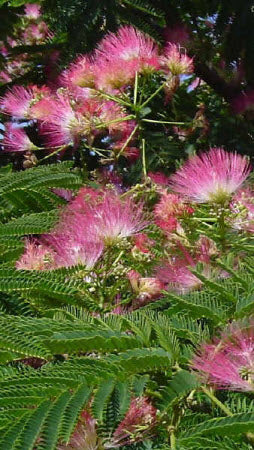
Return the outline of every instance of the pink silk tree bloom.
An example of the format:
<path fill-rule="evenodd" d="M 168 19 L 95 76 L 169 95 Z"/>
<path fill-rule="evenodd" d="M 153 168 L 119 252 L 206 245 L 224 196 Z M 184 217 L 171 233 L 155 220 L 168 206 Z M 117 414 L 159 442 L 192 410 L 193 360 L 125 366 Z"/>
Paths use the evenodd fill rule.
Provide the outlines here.
<path fill-rule="evenodd" d="M 199 156 L 195 156 L 189 159 L 176 173 L 171 176 L 170 184 L 173 191 L 183 195 L 191 201 L 199 203 L 218 203 L 223 204 L 229 200 L 231 196 L 243 183 L 249 174 L 251 169 L 250 164 L 247 158 L 236 153 L 229 153 L 221 148 L 211 148 L 208 152 L 204 153 Z"/>
<path fill-rule="evenodd" d="M 193 290 L 200 289 L 202 283 L 189 269 L 192 265 L 193 269 L 196 265 L 192 258 L 192 262 L 190 262 L 185 259 L 178 257 L 172 257 L 171 260 L 166 262 L 157 269 L 156 274 L 157 278 L 164 283 L 167 290 L 171 290 L 177 293 L 181 294 L 185 294 Z"/>
<path fill-rule="evenodd" d="M 113 434 L 111 442 L 105 445 L 105 449 L 110 449 L 119 448 L 126 445 L 141 441 L 150 436 L 156 424 L 156 415 L 157 411 L 150 402 L 148 398 L 144 397 L 139 397 L 132 399 L 129 409 L 125 417 L 119 425 Z"/>
<path fill-rule="evenodd" d="M 58 105 L 57 100 L 52 97 L 48 96 L 41 99 L 34 104 L 31 105 L 30 110 L 30 116 L 38 120 L 47 121 L 50 117 L 52 115 L 52 111 L 54 111 L 57 109 Z"/>
<path fill-rule="evenodd" d="M 41 7 L 39 4 L 33 3 L 35 4 L 30 3 L 25 5 L 25 17 L 30 20 L 35 20 L 39 18 L 41 14 Z"/>
<path fill-rule="evenodd" d="M 94 67 L 95 83 L 96 89 L 104 91 L 111 94 L 117 94 L 121 88 L 125 88 L 133 84 L 135 79 L 135 73 L 137 72 L 138 68 L 136 61 L 130 61 L 124 62 L 119 59 L 114 59 L 110 61 L 103 59 L 98 59 L 95 64 Z"/>
<path fill-rule="evenodd" d="M 83 221 L 93 232 L 99 241 L 104 243 L 110 245 L 124 238 L 134 235 L 143 229 L 148 223 L 143 216 L 143 206 L 140 204 L 135 204 L 133 200 L 129 198 L 124 200 L 113 191 L 108 190 L 102 191 L 98 191 L 87 188 L 83 188 L 74 200 L 68 205 L 68 215 L 66 219 L 68 226 L 74 222 Z"/>
<path fill-rule="evenodd" d="M 210 343 L 204 343 L 199 349 L 197 354 L 192 361 L 192 368 L 196 370 L 202 381 L 219 389 L 227 389 L 239 391 L 254 391 L 254 327 L 252 319 L 248 324 L 240 323 L 236 323 L 232 325 L 222 334 L 220 339 L 217 339 Z"/>
<path fill-rule="evenodd" d="M 174 76 L 176 76 L 184 74 L 188 74 L 192 73 L 194 69 L 193 64 L 193 59 L 188 56 L 184 50 L 178 45 L 169 43 L 164 50 L 164 55 L 160 59 L 161 67 L 165 70 L 170 72 Z"/>
<path fill-rule="evenodd" d="M 113 193 L 107 192 L 105 195 L 101 204 L 95 207 L 93 212 L 95 221 L 94 228 L 99 238 L 103 240 L 106 245 L 111 245 L 120 240 L 131 236 L 142 230 L 147 224 L 143 217 L 143 208 L 141 204 L 137 205 L 134 203 L 132 199 L 121 200 L 121 198 Z"/>
<path fill-rule="evenodd" d="M 5 123 L 5 131 L 4 138 L 2 141 L 2 143 L 4 151 L 9 152 L 26 152 L 26 151 L 30 152 L 37 149 L 37 147 L 32 143 L 27 135 L 23 129 L 15 127 L 13 123 Z"/>
<path fill-rule="evenodd" d="M 99 241 L 92 229 L 92 223 L 87 224 L 85 219 L 79 215 L 68 226 L 68 218 L 67 223 L 59 224 L 59 229 L 57 229 L 50 234 L 41 236 L 41 241 L 45 243 L 54 252 L 55 256 L 54 262 L 55 268 L 60 267 L 69 267 L 80 264 L 85 265 L 87 270 L 92 269 L 102 254 L 104 246 L 103 247 L 103 242 Z"/>
<path fill-rule="evenodd" d="M 45 245 L 34 240 L 26 239 L 25 244 L 25 249 L 24 253 L 21 257 L 16 264 L 16 268 L 20 270 L 46 270 L 50 269 L 54 267 L 54 263 L 55 255 L 51 249 Z"/>
<path fill-rule="evenodd" d="M 63 72 L 60 78 L 64 86 L 71 88 L 74 86 L 93 88 L 94 86 L 94 65 L 92 59 L 85 55 L 81 55 L 76 61 L 72 63 L 68 69 Z"/>
<path fill-rule="evenodd" d="M 230 204 L 230 208 L 232 213 L 232 215 L 229 220 L 232 227 L 237 230 L 241 230 L 249 232 L 254 234 L 254 192 L 250 188 L 246 188 L 240 190 L 234 195 Z"/>
<path fill-rule="evenodd" d="M 22 86 L 15 86 L 7 92 L 0 102 L 0 107 L 4 113 L 11 115 L 18 118 L 30 118 L 30 107 L 42 98 L 49 95 L 50 90 L 46 87 L 28 86 L 26 89 Z"/>
<path fill-rule="evenodd" d="M 45 142 L 49 147 L 53 147 L 73 145 L 77 144 L 81 136 L 87 133 L 89 125 L 85 119 L 81 114 L 74 110 L 70 103 L 69 97 L 59 96 L 56 102 L 56 108 L 51 114 L 40 126 L 40 133 L 45 138 Z"/>
<path fill-rule="evenodd" d="M 121 26 L 116 34 L 110 33 L 102 40 L 96 52 L 97 58 L 113 62 L 117 60 L 126 65 L 131 62 L 136 64 L 137 71 L 141 72 L 155 70 L 159 69 L 159 61 L 158 48 L 153 39 L 131 26 Z"/>

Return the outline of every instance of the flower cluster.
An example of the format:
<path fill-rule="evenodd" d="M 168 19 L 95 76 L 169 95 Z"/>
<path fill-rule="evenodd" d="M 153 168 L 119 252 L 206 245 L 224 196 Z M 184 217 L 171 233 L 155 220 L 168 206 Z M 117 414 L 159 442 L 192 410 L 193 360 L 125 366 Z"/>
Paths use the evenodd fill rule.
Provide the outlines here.
<path fill-rule="evenodd" d="M 137 145 L 137 125 L 134 114 L 129 115 L 128 108 L 132 90 L 137 76 L 149 77 L 150 73 L 158 73 L 162 82 L 167 84 L 167 80 L 172 76 L 179 81 L 180 74 L 189 73 L 193 70 L 192 60 L 174 44 L 164 49 L 160 50 L 152 38 L 130 26 L 121 26 L 116 34 L 110 33 L 104 37 L 92 55 L 81 55 L 61 74 L 56 82 L 48 87 L 27 86 L 23 87 L 15 86 L 5 94 L 0 103 L 2 112 L 19 120 L 27 120 L 35 123 L 45 149 L 54 152 L 55 147 L 61 149 L 68 147 L 76 148 L 84 143 L 92 151 L 96 152 L 97 142 L 104 145 L 103 150 L 107 150 L 108 161 L 118 159 L 120 155 L 125 156 L 132 164 L 139 156 L 139 149 Z M 9 145 L 10 138 L 8 126 L 3 143 L 4 151 L 22 151 L 21 145 L 15 146 L 15 140 Z M 39 21 L 39 8 L 34 5 L 28 5 L 26 9 L 27 21 Z M 27 44 L 33 43 L 34 27 L 40 27 L 37 23 L 31 23 L 25 33 Z M 22 150 L 26 152 L 26 144 Z M 36 35 L 37 40 L 41 38 Z"/>
<path fill-rule="evenodd" d="M 135 202 L 130 192 L 124 190 L 121 179 L 112 171 L 97 174 L 102 186 L 96 189 L 86 186 L 81 188 L 75 197 L 71 191 L 55 189 L 55 193 L 65 198 L 68 203 L 61 211 L 59 221 L 53 230 L 49 233 L 33 239 L 26 239 L 24 253 L 16 264 L 17 269 L 38 270 L 45 270 L 82 265 L 94 274 L 100 268 L 96 278 L 97 282 L 104 277 L 117 283 L 120 276 L 123 276 L 130 293 L 123 309 L 121 305 L 121 291 L 117 288 L 112 299 L 115 310 L 119 312 L 138 308 L 160 297 L 165 289 L 180 294 L 203 288 L 202 275 L 210 280 L 229 275 L 213 265 L 216 258 L 222 256 L 226 229 L 229 234 L 229 241 L 236 230 L 253 233 L 253 197 L 251 189 L 241 187 L 250 169 L 247 158 L 219 149 L 211 149 L 209 152 L 191 159 L 171 177 L 170 181 L 158 173 L 150 176 L 152 192 L 156 189 L 157 201 L 152 208 L 143 201 Z M 213 214 L 206 218 L 203 225 L 200 216 L 205 201 L 210 209 L 206 214 Z M 210 229 L 213 229 L 209 222 L 214 223 L 214 232 L 206 235 L 207 223 Z M 179 193 L 169 191 L 168 184 Z M 196 272 L 202 273 L 200 280 Z M 214 168 L 211 174 L 211 160 Z M 197 223 L 202 229 L 197 231 Z M 201 198 L 206 189 L 207 193 Z M 108 182 L 112 184 L 109 189 Z"/>
<path fill-rule="evenodd" d="M 219 389 L 228 389 L 240 391 L 254 391 L 254 329 L 253 322 L 252 320 L 247 324 L 236 323 L 232 325 L 221 335 L 220 339 L 217 339 L 210 343 L 203 343 L 192 363 L 192 367 L 196 370 L 203 381 Z"/>
<path fill-rule="evenodd" d="M 142 205 L 136 205 L 131 199 L 121 200 L 120 196 L 111 191 L 97 191 L 90 188 L 82 188 L 74 200 L 70 202 L 63 212 L 59 222 L 50 234 L 43 235 L 35 241 L 28 240 L 26 243 L 25 253 L 17 263 L 17 269 L 38 270 L 47 270 L 62 267 L 68 267 L 80 264 L 84 265 L 88 270 L 92 269 L 103 253 L 103 250 L 109 246 L 115 245 L 120 241 L 137 233 L 148 224 L 143 218 Z"/>

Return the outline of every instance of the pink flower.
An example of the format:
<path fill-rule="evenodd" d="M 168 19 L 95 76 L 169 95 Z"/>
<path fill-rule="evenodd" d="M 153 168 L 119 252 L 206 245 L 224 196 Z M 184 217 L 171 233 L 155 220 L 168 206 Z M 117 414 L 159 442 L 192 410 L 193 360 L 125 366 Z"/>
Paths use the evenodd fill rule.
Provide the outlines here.
<path fill-rule="evenodd" d="M 198 289 L 202 286 L 202 282 L 189 270 L 189 266 L 195 267 L 195 263 L 191 257 L 192 262 L 177 256 L 173 256 L 169 261 L 165 262 L 162 266 L 157 269 L 156 274 L 159 280 L 163 282 L 166 286 L 168 290 L 172 290 L 180 294 L 184 294 L 190 291 Z"/>
<path fill-rule="evenodd" d="M 36 150 L 37 148 L 30 140 L 26 133 L 25 133 L 23 129 L 15 127 L 14 123 L 10 123 L 5 123 L 5 134 L 2 143 L 4 150 L 4 151 L 11 152 L 23 152 Z"/>
<path fill-rule="evenodd" d="M 30 109 L 31 105 L 45 96 L 49 95 L 49 89 L 45 87 L 29 86 L 26 89 L 22 86 L 15 86 L 10 90 L 9 90 L 1 100 L 0 105 L 1 109 L 7 114 L 20 118 L 30 118 Z"/>
<path fill-rule="evenodd" d="M 232 325 L 228 328 L 226 332 L 221 335 L 221 339 L 215 339 L 211 344 L 204 343 L 200 348 L 192 363 L 193 369 L 197 370 L 202 381 L 220 389 L 227 389 L 241 391 L 254 391 L 254 328 L 252 320 L 250 323 L 245 325 L 240 323 Z"/>
<path fill-rule="evenodd" d="M 181 47 L 174 44 L 169 43 L 164 50 L 164 55 L 160 59 L 162 68 L 167 71 L 170 71 L 170 74 L 176 76 L 184 74 L 189 74 L 193 72 L 193 59 L 187 56 L 186 52 L 181 51 Z"/>
<path fill-rule="evenodd" d="M 20 270 L 48 270 L 54 266 L 54 260 L 55 256 L 53 251 L 48 247 L 38 241 L 26 239 L 25 244 L 25 252 L 17 262 L 15 267 Z"/>
<path fill-rule="evenodd" d="M 72 223 L 72 216 L 76 221 L 76 215 L 79 214 L 84 216 L 84 220 L 88 222 L 90 219 L 91 228 L 99 240 L 107 244 L 112 244 L 121 239 L 129 237 L 137 233 L 147 225 L 147 223 L 143 217 L 143 208 L 141 204 L 137 205 L 129 198 L 123 201 L 114 191 L 106 190 L 102 192 L 93 190 L 88 188 L 83 188 L 74 200 L 68 206 L 69 216 L 68 220 Z"/>
<path fill-rule="evenodd" d="M 230 222 L 233 228 L 237 230 L 243 230 L 254 234 L 254 192 L 250 188 L 246 188 L 240 190 L 234 195 L 230 204 L 230 208 L 233 214 L 231 218 L 230 217 Z"/>
<path fill-rule="evenodd" d="M 46 145 L 50 147 L 56 147 L 72 145 L 76 145 L 82 135 L 85 135 L 89 129 L 89 125 L 85 119 L 81 114 L 74 110 L 68 97 L 59 96 L 55 102 L 55 107 L 50 116 L 40 125 L 40 134 L 45 137 Z"/>
<path fill-rule="evenodd" d="M 135 77 L 135 73 L 137 70 L 137 64 L 132 61 L 124 64 L 120 59 L 117 59 L 110 61 L 103 59 L 98 59 L 94 65 L 95 85 L 98 90 L 101 90 L 111 94 L 117 94 L 121 88 L 125 88 L 133 84 Z"/>
<path fill-rule="evenodd" d="M 85 55 L 81 55 L 76 61 L 72 63 L 68 69 L 64 71 L 61 77 L 61 80 L 65 86 L 70 87 L 74 86 L 85 87 L 94 87 L 94 67 L 93 63 L 91 59 Z"/>
<path fill-rule="evenodd" d="M 92 269 L 102 254 L 104 246 L 102 241 L 99 240 L 96 234 L 93 230 L 93 223 L 90 217 L 87 219 L 79 214 L 72 218 L 71 223 L 69 223 L 68 218 L 63 215 L 62 220 L 56 228 L 50 234 L 41 236 L 41 241 L 54 251 L 55 255 L 54 264 L 55 268 L 60 267 L 69 267 L 80 264 L 84 265 L 88 270 Z"/>
<path fill-rule="evenodd" d="M 117 61 L 124 66 L 123 67 L 128 69 L 130 63 L 135 76 L 135 71 L 141 72 L 155 70 L 159 69 L 159 60 L 157 44 L 148 36 L 131 26 L 121 26 L 116 34 L 110 33 L 101 41 L 96 53 L 98 59 L 108 61 L 112 63 Z"/>
<path fill-rule="evenodd" d="M 156 410 L 149 401 L 149 399 L 145 397 L 139 397 L 132 399 L 130 407 L 125 417 L 119 425 L 113 434 L 112 441 L 108 444 L 106 444 L 105 448 L 117 448 L 136 442 L 143 440 L 151 435 L 151 433 L 156 423 Z"/>
<path fill-rule="evenodd" d="M 30 3 L 32 4 L 26 4 L 25 7 L 25 15 L 28 19 L 33 20 L 35 20 L 39 18 L 41 14 L 41 6 L 38 4 L 34 4 Z"/>
<path fill-rule="evenodd" d="M 75 428 L 74 432 L 71 437 L 68 444 L 61 444 L 57 446 L 57 450 L 98 450 L 98 441 L 97 443 L 98 438 L 96 428 L 96 420 L 92 418 L 92 417 L 87 411 L 83 411 Z"/>
<path fill-rule="evenodd" d="M 246 157 L 233 153 L 229 153 L 220 148 L 212 148 L 206 153 L 190 158 L 171 178 L 171 186 L 173 190 L 185 196 L 189 199 L 195 202 L 202 203 L 207 202 L 224 203 L 229 200 L 231 195 L 240 187 L 247 177 L 251 170 L 249 162 Z"/>

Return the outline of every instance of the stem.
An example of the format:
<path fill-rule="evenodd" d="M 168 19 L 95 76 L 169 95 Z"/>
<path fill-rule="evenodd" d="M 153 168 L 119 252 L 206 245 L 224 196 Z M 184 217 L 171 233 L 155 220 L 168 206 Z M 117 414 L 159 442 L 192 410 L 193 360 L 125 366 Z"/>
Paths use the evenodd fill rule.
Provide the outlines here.
<path fill-rule="evenodd" d="M 140 109 L 144 108 L 161 90 L 165 87 L 166 83 L 165 81 L 157 90 L 152 93 L 154 94 L 150 94 L 152 95 L 141 105 Z"/>
<path fill-rule="evenodd" d="M 203 391 L 212 401 L 213 402 L 228 416 L 233 416 L 233 414 L 228 407 L 223 404 L 210 390 L 205 387 L 201 387 L 201 388 Z"/>
<path fill-rule="evenodd" d="M 138 84 L 138 73 L 136 70 L 135 74 L 135 78 L 134 93 L 134 99 L 133 103 L 135 107 L 137 103 Z"/>
<path fill-rule="evenodd" d="M 145 139 L 142 139 L 142 160 L 143 170 L 144 178 L 148 177 L 147 176 L 146 162 L 145 153 Z"/>
<path fill-rule="evenodd" d="M 123 152 L 129 143 L 136 132 L 139 126 L 140 125 L 136 125 L 132 132 L 128 138 L 125 142 L 117 156 L 117 158 L 118 160 L 120 156 Z"/>
<path fill-rule="evenodd" d="M 57 150 L 56 150 L 53 152 L 49 154 L 40 160 L 38 161 L 38 165 L 39 164 L 44 161 L 60 152 L 62 150 L 68 146 L 66 145 L 64 145 L 59 147 L 58 146 Z"/>
<path fill-rule="evenodd" d="M 152 123 L 166 124 L 177 125 L 185 125 L 185 122 L 177 122 L 163 121 L 159 120 L 147 119 L 142 119 L 142 121 Z"/>
<path fill-rule="evenodd" d="M 124 193 L 119 197 L 122 198 L 123 198 L 130 194 L 131 194 L 136 191 L 142 188 L 142 185 L 140 184 L 138 184 L 136 185 L 129 190 Z"/>
<path fill-rule="evenodd" d="M 225 250 L 226 238 L 226 231 L 225 216 L 225 212 L 223 204 L 220 208 L 220 209 L 218 212 L 218 219 L 219 231 L 222 248 L 224 250 Z"/>
<path fill-rule="evenodd" d="M 131 103 L 123 100 L 118 97 L 108 94 L 107 94 L 104 92 L 100 90 L 96 90 L 95 88 L 95 92 L 96 91 L 102 95 L 102 96 L 106 98 L 114 101 L 121 104 L 126 106 L 130 106 Z"/>
<path fill-rule="evenodd" d="M 127 121 L 133 119 L 135 119 L 135 116 L 134 115 L 130 115 L 123 118 L 120 118 L 112 120 L 108 122 L 105 122 L 96 126 L 96 128 L 104 128 L 111 124 Z"/>

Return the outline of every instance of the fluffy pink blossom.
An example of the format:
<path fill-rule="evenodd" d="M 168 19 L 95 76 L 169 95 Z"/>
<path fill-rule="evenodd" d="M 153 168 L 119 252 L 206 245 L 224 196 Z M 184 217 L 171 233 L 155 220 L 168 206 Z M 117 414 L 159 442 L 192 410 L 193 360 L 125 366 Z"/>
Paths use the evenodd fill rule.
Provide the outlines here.
<path fill-rule="evenodd" d="M 96 88 L 111 94 L 117 94 L 121 88 L 127 87 L 133 83 L 135 78 L 135 74 L 138 69 L 136 61 L 131 61 L 124 63 L 119 59 L 114 59 L 110 61 L 103 59 L 99 59 L 94 66 L 95 84 Z"/>
<path fill-rule="evenodd" d="M 41 14 L 41 7 L 39 4 L 33 3 L 35 4 L 30 3 L 25 5 L 25 14 L 26 18 L 30 19 L 31 20 L 35 20 L 39 18 Z"/>
<path fill-rule="evenodd" d="M 130 199 L 122 200 L 114 194 L 109 193 L 105 195 L 102 203 L 95 208 L 94 215 L 96 220 L 95 229 L 97 234 L 105 243 L 110 244 L 117 240 L 132 236 L 142 230 L 147 224 L 143 217 L 143 210 L 142 205 L 137 205 Z"/>
<path fill-rule="evenodd" d="M 71 224 L 73 219 L 78 221 L 77 214 L 84 217 L 84 220 L 91 223 L 91 228 L 99 240 L 107 244 L 113 243 L 119 239 L 129 237 L 137 233 L 144 228 L 147 224 L 143 217 L 143 208 L 141 204 L 137 205 L 130 198 L 123 200 L 113 191 L 108 190 L 102 191 L 98 191 L 87 188 L 83 188 L 74 200 L 70 203 L 68 208 L 69 214 L 68 220 Z"/>
<path fill-rule="evenodd" d="M 36 150 L 37 148 L 31 141 L 25 132 L 22 128 L 17 128 L 14 124 L 9 122 L 10 123 L 5 123 L 5 131 L 4 138 L 2 142 L 3 147 L 4 151 L 13 152 L 23 152 Z"/>
<path fill-rule="evenodd" d="M 96 428 L 96 420 L 92 418 L 92 417 L 87 411 L 83 411 L 75 428 L 74 432 L 71 437 L 68 444 L 60 444 L 57 446 L 57 450 L 98 450 L 98 441 L 97 443 L 98 438 Z"/>
<path fill-rule="evenodd" d="M 132 399 L 130 407 L 125 417 L 114 432 L 112 437 L 112 441 L 108 444 L 106 444 L 105 448 L 117 448 L 140 441 L 150 436 L 156 424 L 156 409 L 153 407 L 148 398 L 144 397 L 139 397 Z"/>
<path fill-rule="evenodd" d="M 168 290 L 172 290 L 178 293 L 183 294 L 187 293 L 190 291 L 198 289 L 202 286 L 202 282 L 189 270 L 190 265 L 194 268 L 196 264 L 189 254 L 191 261 L 181 258 L 177 256 L 172 257 L 169 261 L 166 262 L 157 269 L 156 274 L 159 280 L 163 282 Z"/>
<path fill-rule="evenodd" d="M 229 153 L 221 148 L 212 148 L 206 153 L 190 158 L 171 178 L 171 186 L 174 191 L 183 195 L 194 202 L 202 203 L 207 202 L 224 203 L 229 200 L 232 194 L 240 187 L 247 177 L 251 170 L 249 162 L 247 158 L 236 153 Z"/>
<path fill-rule="evenodd" d="M 41 239 L 46 245 L 54 251 L 55 255 L 54 263 L 56 267 L 68 267 L 80 264 L 84 265 L 88 270 L 92 269 L 102 254 L 104 246 L 102 241 L 99 240 L 93 229 L 93 224 L 92 217 L 85 217 L 78 214 L 73 217 L 69 223 L 68 215 L 67 217 L 63 214 L 61 221 L 57 227 L 50 234 L 41 236 Z"/>
<path fill-rule="evenodd" d="M 246 188 L 240 190 L 234 195 L 230 204 L 230 208 L 233 214 L 230 220 L 230 225 L 237 230 L 243 230 L 254 234 L 254 192 L 250 188 Z"/>
<path fill-rule="evenodd" d="M 47 119 L 40 125 L 40 132 L 42 136 L 44 136 L 46 144 L 50 147 L 56 147 L 72 145 L 76 145 L 82 135 L 85 135 L 89 129 L 89 125 L 83 116 L 78 112 L 74 110 L 70 102 L 70 99 L 66 96 L 59 95 L 55 102 L 55 108 Z"/>
<path fill-rule="evenodd" d="M 74 86 L 85 87 L 94 87 L 94 65 L 92 60 L 86 55 L 81 55 L 76 61 L 72 63 L 68 69 L 64 71 L 61 77 L 61 80 L 64 86 L 70 87 Z"/>
<path fill-rule="evenodd" d="M 132 64 L 133 71 L 143 72 L 147 70 L 157 70 L 159 67 L 159 63 L 158 48 L 153 39 L 131 26 L 121 26 L 116 34 L 110 33 L 102 40 L 96 52 L 97 58 L 111 62 L 119 61 L 128 71 L 128 66 L 131 62 Z"/>
<path fill-rule="evenodd" d="M 181 47 L 177 45 L 169 43 L 164 50 L 164 55 L 160 59 L 162 68 L 167 71 L 170 71 L 170 74 L 176 76 L 184 74 L 188 74 L 193 72 L 193 59 L 188 56 L 185 51 L 182 51 Z"/>
<path fill-rule="evenodd" d="M 211 343 L 204 343 L 200 348 L 192 363 L 192 367 L 197 370 L 202 381 L 220 389 L 227 389 L 241 391 L 254 391 L 254 327 L 252 319 L 249 324 L 235 324 L 230 326 L 227 331 L 222 334 L 220 339 L 216 339 Z"/>
<path fill-rule="evenodd" d="M 22 86 L 15 86 L 10 90 L 9 90 L 1 100 L 0 104 L 0 108 L 7 114 L 20 118 L 30 118 L 30 109 L 31 105 L 35 103 L 44 97 L 49 95 L 49 89 L 46 87 L 28 86 L 26 89 Z"/>
<path fill-rule="evenodd" d="M 55 111 L 58 107 L 58 105 L 57 100 L 50 96 L 47 96 L 42 98 L 35 103 L 31 104 L 30 111 L 30 115 L 33 119 L 48 121 L 51 116 L 53 111 Z"/>
<path fill-rule="evenodd" d="M 20 270 L 46 270 L 52 268 L 54 265 L 54 260 L 55 256 L 53 251 L 48 247 L 38 241 L 26 239 L 25 244 L 25 249 L 24 253 L 21 257 L 16 264 L 16 268 Z"/>

